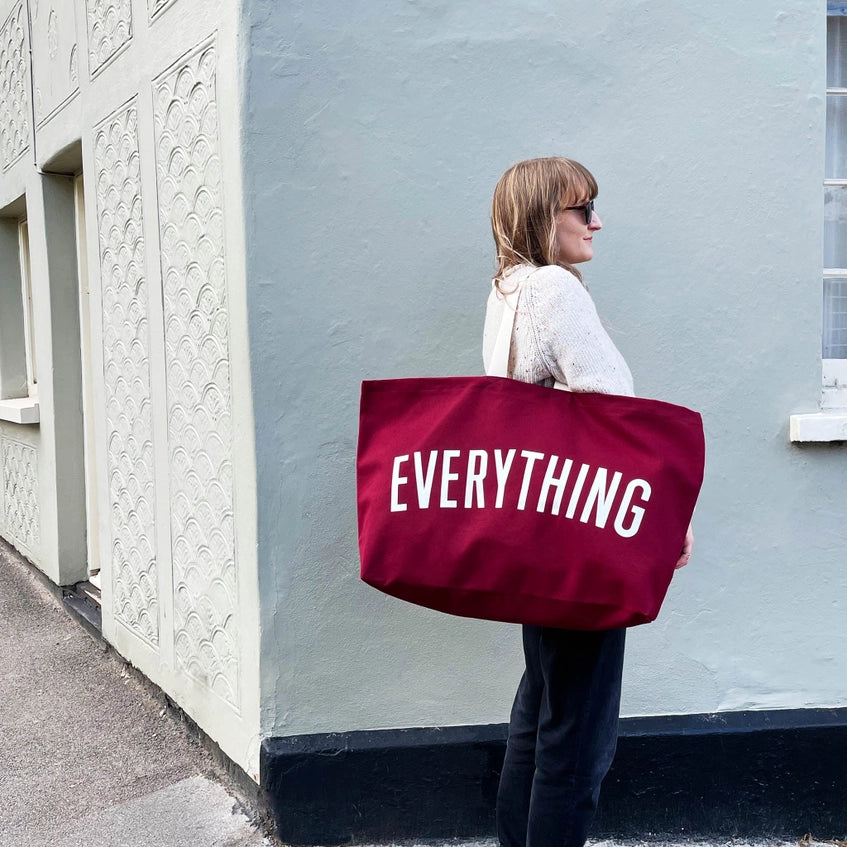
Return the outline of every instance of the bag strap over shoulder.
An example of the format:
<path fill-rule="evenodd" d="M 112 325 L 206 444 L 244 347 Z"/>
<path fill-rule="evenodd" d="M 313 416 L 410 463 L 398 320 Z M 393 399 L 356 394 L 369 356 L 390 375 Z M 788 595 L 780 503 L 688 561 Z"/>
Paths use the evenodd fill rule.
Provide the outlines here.
<path fill-rule="evenodd" d="M 523 279 L 517 278 L 514 282 L 514 289 L 506 294 L 496 287 L 496 280 L 492 280 L 492 288 L 491 297 L 496 297 L 504 301 L 504 306 L 501 321 L 492 354 L 487 371 L 487 376 L 507 377 L 510 351 L 515 319 L 517 313 Z M 553 388 L 568 391 L 567 385 L 558 381 L 554 381 Z"/>
<path fill-rule="evenodd" d="M 502 317 L 492 354 L 487 371 L 488 376 L 507 377 L 512 335 L 520 294 L 520 282 L 516 283 L 515 289 L 507 294 L 496 288 L 496 279 L 492 283 L 491 297 L 496 297 L 504 301 Z"/>

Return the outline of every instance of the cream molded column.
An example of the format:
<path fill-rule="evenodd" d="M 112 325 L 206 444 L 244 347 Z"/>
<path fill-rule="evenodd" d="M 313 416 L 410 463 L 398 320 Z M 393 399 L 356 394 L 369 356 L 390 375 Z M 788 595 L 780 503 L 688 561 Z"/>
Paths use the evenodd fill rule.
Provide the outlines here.
<path fill-rule="evenodd" d="M 85 497 L 83 461 L 83 429 L 78 290 L 74 219 L 73 179 L 62 176 L 39 175 L 34 171 L 28 183 L 27 202 L 31 259 L 36 357 L 39 364 L 39 400 L 41 408 L 41 448 L 39 458 L 40 499 L 42 510 L 42 526 L 48 550 L 55 552 L 47 556 L 48 576 L 57 584 L 70 584 L 87 578 L 85 532 Z"/>

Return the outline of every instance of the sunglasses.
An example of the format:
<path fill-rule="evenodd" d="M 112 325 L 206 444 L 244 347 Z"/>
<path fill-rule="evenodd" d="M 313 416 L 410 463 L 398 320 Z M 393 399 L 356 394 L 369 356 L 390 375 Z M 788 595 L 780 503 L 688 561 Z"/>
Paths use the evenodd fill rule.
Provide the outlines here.
<path fill-rule="evenodd" d="M 594 211 L 594 200 L 591 200 L 586 203 L 578 206 L 564 207 L 565 210 L 575 210 L 582 211 L 583 213 L 586 225 L 590 225 Z"/>

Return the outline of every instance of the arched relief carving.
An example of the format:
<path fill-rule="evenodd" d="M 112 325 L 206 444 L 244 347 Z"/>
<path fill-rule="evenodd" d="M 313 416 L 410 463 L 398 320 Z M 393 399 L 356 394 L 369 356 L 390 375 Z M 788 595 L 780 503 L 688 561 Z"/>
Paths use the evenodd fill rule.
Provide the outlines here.
<path fill-rule="evenodd" d="M 3 514 L 4 528 L 16 545 L 31 551 L 37 547 L 40 539 L 40 515 L 38 493 L 37 451 L 32 447 L 4 436 L 0 441 L 0 468 L 2 468 Z"/>
<path fill-rule="evenodd" d="M 87 10 L 89 53 L 89 70 L 92 75 L 96 74 L 132 38 L 132 17 L 131 0 L 86 0 Z"/>
<path fill-rule="evenodd" d="M 0 31 L 0 154 L 4 171 L 29 147 L 30 139 L 29 99 L 27 77 L 29 71 L 27 53 L 25 46 L 25 17 L 23 5 L 19 3 L 8 17 Z"/>
<path fill-rule="evenodd" d="M 149 15 L 151 19 L 156 16 L 166 8 L 174 3 L 177 0 L 148 0 L 148 5 Z"/>
<path fill-rule="evenodd" d="M 78 47 L 76 43 L 72 47 L 69 60 L 69 77 L 70 83 L 73 88 L 77 87 L 79 82 L 78 71 Z"/>
<path fill-rule="evenodd" d="M 232 431 L 227 283 L 225 274 L 222 193 L 216 96 L 216 50 L 213 42 L 196 51 L 154 82 L 154 123 L 164 303 L 173 558 L 175 650 L 179 666 L 235 707 L 239 704 L 238 613 L 233 500 Z"/>
<path fill-rule="evenodd" d="M 145 271 L 140 165 L 136 106 L 134 102 L 99 125 L 95 137 L 96 195 L 102 283 L 103 357 L 106 407 L 113 605 L 114 617 L 153 645 L 159 644 L 158 568 L 156 554 L 155 512 L 155 484 L 149 349 L 148 289 Z"/>

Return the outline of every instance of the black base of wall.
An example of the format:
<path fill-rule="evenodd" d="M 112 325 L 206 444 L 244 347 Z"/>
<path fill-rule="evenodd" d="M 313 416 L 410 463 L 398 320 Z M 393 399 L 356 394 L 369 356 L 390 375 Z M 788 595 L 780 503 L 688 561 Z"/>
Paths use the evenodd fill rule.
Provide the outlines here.
<path fill-rule="evenodd" d="M 617 756 L 605 783 L 592 835 L 638 838 L 681 837 L 798 837 L 811 832 L 818 838 L 841 839 L 847 837 L 847 709 L 764 711 L 622 719 Z M 261 782 L 272 808 L 280 838 L 288 844 L 334 844 L 392 840 L 489 836 L 494 834 L 494 802 L 505 747 L 506 725 L 477 726 L 357 732 L 265 739 L 262 748 Z"/>

